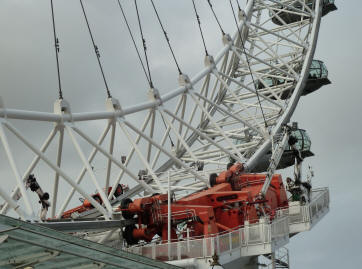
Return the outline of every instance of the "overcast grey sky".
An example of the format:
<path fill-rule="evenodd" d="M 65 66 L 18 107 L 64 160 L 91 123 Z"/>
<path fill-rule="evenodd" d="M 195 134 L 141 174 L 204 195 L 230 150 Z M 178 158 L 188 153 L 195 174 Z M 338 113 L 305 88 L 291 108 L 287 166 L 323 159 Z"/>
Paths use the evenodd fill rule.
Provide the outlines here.
<path fill-rule="evenodd" d="M 362 93 L 359 80 L 362 74 L 362 33 L 360 19 L 362 12 L 362 2 L 357 0 L 337 1 L 339 10 L 323 18 L 315 58 L 326 62 L 332 84 L 323 88 L 319 91 L 301 99 L 293 118 L 303 128 L 307 130 L 312 139 L 312 150 L 316 156 L 306 161 L 314 167 L 315 173 L 314 185 L 318 187 L 329 186 L 331 193 L 331 211 L 312 231 L 295 236 L 289 244 L 291 268 L 299 269 L 342 268 L 359 268 L 362 247 L 361 180 L 360 170 L 362 159 L 362 144 L 360 140 L 362 128 L 361 111 Z M 44 111 L 52 111 L 53 102 L 57 97 L 55 67 L 49 8 L 49 1 L 41 0 L 2 0 L 0 4 L 0 90 L 0 94 L 8 107 Z M 105 97 L 104 88 L 80 11 L 79 2 L 72 0 L 55 1 L 58 35 L 61 42 L 61 61 L 64 95 L 71 104 L 73 111 L 92 111 L 103 110 Z M 121 18 L 116 13 L 116 1 L 87 0 L 86 6 L 98 45 L 101 50 L 105 71 L 113 95 L 120 99 L 121 104 L 126 106 L 147 99 L 144 91 L 147 87 L 129 39 L 126 32 Z M 202 49 L 197 30 L 189 1 L 155 1 L 160 7 L 160 13 L 173 22 L 168 21 L 168 32 L 183 69 L 194 75 L 202 66 Z M 159 28 L 155 28 L 154 17 L 145 16 L 145 31 L 149 47 L 154 79 L 161 90 L 176 87 L 177 71 L 170 63 L 170 56 L 161 37 Z M 216 26 L 206 8 L 200 4 L 200 13 L 204 20 L 208 46 L 212 54 L 216 53 L 221 46 L 219 33 L 215 32 Z M 217 1 L 216 6 L 226 28 L 232 24 L 229 11 L 225 7 L 227 1 Z M 24 128 L 27 132 L 38 132 L 28 123 Z M 2 182 L 11 175 L 2 172 Z M 126 9 L 132 1 L 124 1 Z M 134 16 L 129 19 L 134 26 Z"/>
<path fill-rule="evenodd" d="M 316 155 L 310 161 L 316 171 L 315 184 L 319 186 L 326 186 L 330 187 L 331 203 L 330 213 L 310 232 L 299 235 L 292 239 L 289 245 L 292 268 L 360 268 L 360 253 L 362 249 L 362 234 L 360 230 L 362 219 L 360 212 L 362 188 L 360 170 L 362 159 L 362 145 L 361 141 L 362 121 L 362 94 L 359 79 L 362 73 L 362 55 L 361 51 L 362 43 L 362 30 L 359 22 L 362 10 L 362 2 L 355 0 L 349 1 L 336 1 L 339 10 L 323 18 L 315 57 L 324 61 L 329 69 L 329 77 L 333 84 L 323 88 L 318 92 L 302 99 L 298 106 L 293 118 L 308 130 L 313 142 L 312 150 Z"/>

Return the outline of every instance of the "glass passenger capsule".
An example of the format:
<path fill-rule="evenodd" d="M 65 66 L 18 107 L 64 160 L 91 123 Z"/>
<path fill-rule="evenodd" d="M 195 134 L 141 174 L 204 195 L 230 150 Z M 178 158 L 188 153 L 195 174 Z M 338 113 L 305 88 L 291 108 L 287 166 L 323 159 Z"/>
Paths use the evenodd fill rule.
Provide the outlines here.
<path fill-rule="evenodd" d="M 272 18 L 273 23 L 279 25 L 283 25 L 284 23 L 289 24 L 294 23 L 298 21 L 304 20 L 308 18 L 307 16 L 303 16 L 300 14 L 298 14 L 298 10 L 302 11 L 306 8 L 302 4 L 298 2 L 294 2 L 289 8 L 287 4 L 283 5 L 281 4 L 277 4 L 273 11 L 270 11 L 270 15 Z M 330 12 L 337 10 L 337 8 L 335 4 L 335 0 L 322 0 L 322 16 L 326 15 Z M 308 8 L 313 9 L 313 5 L 315 4 L 315 0 L 305 0 Z"/>
<path fill-rule="evenodd" d="M 307 95 L 319 89 L 325 85 L 331 84 L 331 82 L 328 78 L 328 71 L 325 65 L 322 61 L 318 60 L 313 60 L 310 67 L 309 72 L 308 78 L 305 86 L 302 92 L 302 96 Z M 287 81 L 284 79 L 277 76 L 263 78 L 263 81 L 258 80 L 256 83 L 256 87 L 261 91 L 267 87 L 273 88 L 278 95 L 278 86 L 283 92 L 279 96 L 282 100 L 286 99 L 290 97 L 293 91 L 295 86 L 292 81 Z M 273 99 L 276 97 L 267 92 L 259 91 Z"/>
<path fill-rule="evenodd" d="M 300 151 L 302 158 L 310 157 L 315 155 L 311 151 L 311 140 L 306 131 L 302 129 L 297 129 L 291 132 L 291 136 L 295 137 L 297 141 L 294 145 L 297 150 Z M 295 152 L 288 144 L 283 153 L 280 161 L 276 169 L 283 169 L 295 165 Z M 269 167 L 270 159 L 272 155 L 271 151 L 267 152 L 260 160 L 256 167 L 253 168 L 251 172 L 258 173 L 267 171 L 268 167 Z"/>

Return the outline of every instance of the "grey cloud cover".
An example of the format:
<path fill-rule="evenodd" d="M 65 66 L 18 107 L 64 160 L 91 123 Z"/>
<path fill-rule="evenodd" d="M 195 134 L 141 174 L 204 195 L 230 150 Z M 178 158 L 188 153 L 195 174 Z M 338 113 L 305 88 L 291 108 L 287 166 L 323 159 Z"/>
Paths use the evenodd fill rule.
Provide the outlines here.
<path fill-rule="evenodd" d="M 315 186 L 329 186 L 331 193 L 331 211 L 312 231 L 298 235 L 292 239 L 288 246 L 291 257 L 291 266 L 296 269 L 313 268 L 358 268 L 360 252 L 362 248 L 361 179 L 362 146 L 361 141 L 362 124 L 361 115 L 362 92 L 360 88 L 360 78 L 362 74 L 362 33 L 360 20 L 362 9 L 362 2 L 355 0 L 336 1 L 339 10 L 323 18 L 315 58 L 323 60 L 329 69 L 329 76 L 333 84 L 323 88 L 318 92 L 302 98 L 292 119 L 298 121 L 300 126 L 307 129 L 312 139 L 312 151 L 317 155 L 306 162 L 313 165 L 315 172 Z M 57 98 L 55 67 L 49 8 L 49 1 L 41 0 L 3 0 L 0 4 L 0 90 L 7 107 L 47 111 L 52 111 L 53 101 Z M 58 33 L 61 44 L 61 61 L 64 95 L 70 102 L 74 111 L 92 111 L 103 110 L 105 95 L 103 86 L 80 10 L 79 2 L 71 0 L 55 1 Z M 119 99 L 123 105 L 146 100 L 145 92 L 147 85 L 120 16 L 116 11 L 116 1 L 89 0 L 85 2 L 98 46 L 101 50 L 105 70 L 113 95 Z M 201 68 L 203 55 L 200 41 L 190 37 L 199 37 L 191 10 L 190 1 L 156 1 L 165 20 L 171 19 L 167 24 L 170 37 L 183 69 L 192 75 Z M 155 17 L 149 14 L 149 8 L 146 3 L 142 8 L 146 14 L 144 19 L 146 36 L 149 43 L 150 55 L 155 82 L 162 89 L 169 89 L 176 85 L 177 73 L 173 66 L 159 28 L 155 27 Z M 215 23 L 204 6 L 199 9 L 204 23 L 209 49 L 214 53 L 221 47 L 221 41 Z M 223 2 L 217 1 L 219 16 L 225 18 L 225 27 L 232 27 L 232 22 Z M 29 132 L 37 133 L 29 123 L 24 129 Z M 131 23 L 135 28 L 135 16 L 130 16 Z M 123 1 L 127 9 L 133 1 Z M 3 179 L 11 175 L 2 174 Z"/>

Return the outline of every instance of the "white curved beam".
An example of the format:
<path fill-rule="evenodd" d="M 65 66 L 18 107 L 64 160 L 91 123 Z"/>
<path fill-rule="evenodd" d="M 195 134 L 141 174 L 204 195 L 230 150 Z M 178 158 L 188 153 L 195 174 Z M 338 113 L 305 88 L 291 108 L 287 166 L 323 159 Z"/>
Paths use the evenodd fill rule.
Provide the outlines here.
<path fill-rule="evenodd" d="M 309 48 L 306 55 L 306 59 L 303 65 L 300 78 L 293 93 L 291 97 L 288 105 L 284 113 L 281 117 L 273 130 L 271 137 L 280 132 L 282 125 L 288 123 L 290 119 L 293 114 L 303 90 L 306 83 L 307 78 L 309 74 L 309 68 L 313 58 L 318 38 L 318 35 L 321 18 L 322 8 L 321 4 L 321 0 L 316 0 L 315 11 L 316 16 L 313 21 L 313 24 L 311 34 L 312 37 Z M 270 149 L 271 145 L 271 139 L 269 139 L 263 143 L 263 144 L 247 162 L 245 168 L 250 170 L 256 166 L 259 159 L 262 156 Z"/>

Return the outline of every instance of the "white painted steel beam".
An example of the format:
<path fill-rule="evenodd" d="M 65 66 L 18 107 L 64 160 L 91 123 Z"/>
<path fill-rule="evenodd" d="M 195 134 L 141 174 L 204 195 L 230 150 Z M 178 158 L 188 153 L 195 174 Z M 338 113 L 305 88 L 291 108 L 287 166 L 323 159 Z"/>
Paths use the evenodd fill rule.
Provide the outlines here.
<path fill-rule="evenodd" d="M 74 186 L 68 194 L 62 205 L 57 214 L 57 218 L 60 218 L 63 213 L 68 205 L 74 194 L 76 189 L 75 190 Z M 98 145 L 101 145 L 103 142 L 110 128 L 110 124 L 108 123 L 106 127 L 100 137 L 97 142 Z M 76 180 L 76 184 L 80 184 L 87 170 L 86 171 L 86 167 L 83 166 L 83 167 Z M 96 155 L 96 153 L 99 151 L 95 148 L 93 148 L 88 158 L 88 162 L 91 163 Z"/>
<path fill-rule="evenodd" d="M 77 133 L 90 144 L 109 159 L 116 165 L 120 168 L 124 170 L 128 175 L 138 183 L 142 185 L 146 190 L 154 194 L 154 190 L 150 187 L 143 181 L 138 179 L 138 177 L 130 170 L 120 162 L 117 160 L 105 150 L 84 133 L 78 128 L 72 125 L 72 129 Z"/>
<path fill-rule="evenodd" d="M 65 125 L 65 128 L 73 144 L 89 175 L 93 182 L 101 198 L 103 203 L 107 209 L 110 215 L 113 211 L 113 209 L 104 190 L 102 188 L 96 177 L 90 164 L 85 156 L 85 155 L 74 135 L 71 128 L 67 125 Z"/>
<path fill-rule="evenodd" d="M 85 198 L 99 211 L 103 214 L 106 219 L 110 218 L 109 217 L 107 211 L 97 202 L 85 191 L 78 185 L 77 185 L 75 181 L 54 163 L 48 159 L 45 155 L 27 140 L 21 134 L 13 125 L 8 122 L 4 122 L 3 125 L 7 127 L 8 131 L 9 130 L 17 137 L 32 151 L 36 154 L 50 167 L 58 173 L 64 179 L 80 193 Z"/>
<path fill-rule="evenodd" d="M 113 184 L 112 189 L 108 197 L 110 200 L 114 194 L 115 190 L 116 192 L 117 187 L 121 180 L 125 172 L 124 170 L 121 170 L 117 178 Z M 150 118 L 152 113 L 150 110 L 145 119 L 145 120 L 142 125 L 141 130 L 143 133 L 149 123 Z M 132 147 L 130 150 L 130 151 L 126 157 L 126 160 L 124 164 L 127 167 L 135 151 L 136 150 Z M 138 144 L 141 138 L 140 134 L 139 136 L 138 134 L 135 140 L 135 143 Z"/>
<path fill-rule="evenodd" d="M 17 187 L 18 187 L 24 199 L 24 202 L 27 209 L 29 215 L 33 216 L 34 212 L 32 207 L 27 193 L 25 189 L 25 185 L 23 181 L 20 177 L 20 175 L 13 156 L 9 143 L 3 127 L 4 122 L 0 122 L 0 137 L 3 145 L 10 165 L 17 183 Z"/>
<path fill-rule="evenodd" d="M 144 134 L 129 122 L 126 120 L 125 119 L 124 123 L 134 131 L 139 134 L 146 140 L 149 142 L 151 142 L 154 146 L 158 148 L 166 155 L 170 158 L 177 164 L 179 165 L 192 174 L 198 179 L 202 181 L 207 183 L 207 180 L 204 178 L 200 176 L 194 171 L 191 169 L 184 163 L 177 158 L 170 152 L 164 148 L 152 139 L 151 139 Z"/>
<path fill-rule="evenodd" d="M 116 130 L 116 125 L 113 121 L 111 124 L 111 139 L 109 147 L 109 154 L 112 155 L 113 155 L 114 146 Z M 105 190 L 108 190 L 110 182 L 111 170 L 112 164 L 111 160 L 108 160 L 107 167 L 106 181 L 105 186 Z"/>
<path fill-rule="evenodd" d="M 316 17 L 314 18 L 311 32 L 311 36 L 310 47 L 308 48 L 301 72 L 300 77 L 291 97 L 289 100 L 288 105 L 283 114 L 278 120 L 278 121 L 272 132 L 272 136 L 275 134 L 280 132 L 282 125 L 288 122 L 293 114 L 298 102 L 305 85 L 307 78 L 309 74 L 309 68 L 312 61 L 315 50 L 318 37 L 318 33 L 321 19 L 321 14 L 322 10 L 321 5 L 321 0 L 316 0 L 315 8 L 316 12 Z M 260 157 L 264 155 L 270 148 L 271 144 L 271 139 L 269 139 L 264 142 L 247 162 L 246 167 L 247 169 L 251 169 L 255 167 Z"/>
<path fill-rule="evenodd" d="M 151 174 L 153 181 L 154 179 L 159 188 L 162 192 L 166 192 L 162 185 L 161 185 L 157 175 L 155 173 L 146 159 L 143 155 L 141 151 L 135 142 L 131 137 L 130 133 L 127 130 L 125 126 L 124 122 L 119 120 L 118 122 L 120 127 L 127 138 L 129 142 L 130 142 L 136 153 L 145 167 L 147 168 L 147 171 Z"/>
<path fill-rule="evenodd" d="M 25 172 L 22 177 L 24 184 L 26 180 L 36 166 L 40 160 L 40 156 L 35 156 L 33 160 Z M 57 128 L 53 128 L 43 144 L 40 149 L 40 151 L 44 153 L 45 152 L 52 141 L 57 132 Z M 20 199 L 21 195 L 20 190 L 18 186 L 16 186 L 16 188 L 12 191 L 11 196 L 12 200 L 13 198 L 14 200 L 16 196 L 18 201 Z M 8 206 L 6 203 L 1 210 L 0 214 L 6 214 L 7 212 Z"/>
<path fill-rule="evenodd" d="M 54 218 L 56 213 L 57 199 L 58 195 L 59 175 L 56 171 L 55 176 L 55 178 L 53 188 L 53 194 L 51 206 L 51 218 Z M 61 129 L 59 131 L 59 137 L 57 153 L 57 159 L 56 163 L 59 168 L 61 165 L 62 153 L 63 149 L 64 133 L 64 129 L 62 126 Z"/>

